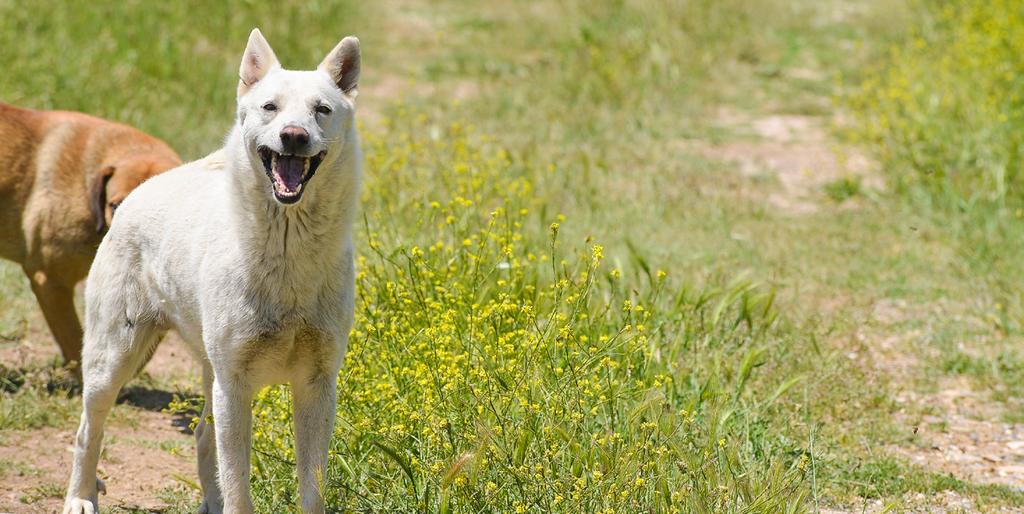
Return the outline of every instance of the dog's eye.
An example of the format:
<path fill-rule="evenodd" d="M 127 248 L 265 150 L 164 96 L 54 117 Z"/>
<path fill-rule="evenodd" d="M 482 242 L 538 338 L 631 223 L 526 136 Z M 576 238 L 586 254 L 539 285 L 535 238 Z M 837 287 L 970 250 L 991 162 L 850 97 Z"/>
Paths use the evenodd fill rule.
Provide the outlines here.
<path fill-rule="evenodd" d="M 122 202 L 112 202 L 110 204 L 112 215 L 117 210 L 121 203 Z"/>
<path fill-rule="evenodd" d="M 278 109 L 277 105 L 272 102 L 266 102 L 262 107 L 264 110 L 272 112 L 277 110 Z"/>
<path fill-rule="evenodd" d="M 331 114 L 332 110 L 329 106 L 323 105 L 319 105 L 315 107 L 315 111 L 320 114 L 324 115 L 328 115 Z"/>

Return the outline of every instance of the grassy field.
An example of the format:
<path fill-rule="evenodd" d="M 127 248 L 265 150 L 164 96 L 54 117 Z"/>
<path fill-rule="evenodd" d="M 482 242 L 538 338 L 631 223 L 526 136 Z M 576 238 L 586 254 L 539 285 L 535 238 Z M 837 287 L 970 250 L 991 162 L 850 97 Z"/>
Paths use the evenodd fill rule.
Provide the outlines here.
<path fill-rule="evenodd" d="M 357 321 L 344 371 L 327 490 L 331 507 L 338 512 L 1017 512 L 1024 506 L 1024 351 L 1021 344 L 1024 298 L 1019 292 L 1021 233 L 1019 74 L 1024 11 L 1013 2 L 707 0 L 611 2 L 281 2 L 13 2 L 0 0 L 0 100 L 30 107 L 78 110 L 130 123 L 167 140 L 189 160 L 216 149 L 232 121 L 238 59 L 250 28 L 260 26 L 286 67 L 310 68 L 345 34 L 359 34 L 364 54 L 359 104 L 368 175 L 358 239 Z M 18 268 L 4 263 L 0 273 L 0 484 L 0 512 L 50 512 L 60 503 L 66 471 L 47 448 L 71 443 L 79 406 L 53 363 L 57 354 Z M 113 414 L 105 480 L 112 493 L 134 488 L 133 496 L 112 503 L 116 511 L 193 512 L 198 496 L 187 426 L 197 401 L 195 376 L 175 364 L 181 353 L 160 355 Z M 253 484 L 259 512 L 291 512 L 296 502 L 288 389 L 268 388 L 257 397 Z M 166 465 L 144 477 L 132 467 L 131 448 Z"/>

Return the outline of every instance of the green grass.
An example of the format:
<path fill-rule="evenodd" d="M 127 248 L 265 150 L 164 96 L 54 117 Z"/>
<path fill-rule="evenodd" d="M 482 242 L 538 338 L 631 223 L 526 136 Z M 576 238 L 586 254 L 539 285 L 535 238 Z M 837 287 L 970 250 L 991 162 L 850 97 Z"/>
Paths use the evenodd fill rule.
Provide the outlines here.
<path fill-rule="evenodd" d="M 367 253 L 359 258 L 357 327 L 341 381 L 345 392 L 339 403 L 340 427 L 335 439 L 331 502 L 344 510 L 543 511 L 573 512 L 785 510 L 799 508 L 807 461 L 802 441 L 786 441 L 768 431 L 778 402 L 801 380 L 764 373 L 786 349 L 773 330 L 776 317 L 771 290 L 743 278 L 716 288 L 690 288 L 643 263 L 629 279 L 603 264 L 603 248 L 591 242 L 563 249 L 560 230 L 572 220 L 530 215 L 541 208 L 532 182 L 524 179 L 501 148 L 491 149 L 456 125 L 445 128 L 423 121 L 397 125 L 368 141 L 368 176 L 381 177 L 369 184 L 366 208 Z M 259 432 L 257 474 L 263 510 L 276 511 L 294 502 L 294 484 L 272 480 L 290 472 L 291 441 L 285 388 L 267 390 L 257 403 Z"/>
<path fill-rule="evenodd" d="M 920 2 L 919 22 L 909 28 L 907 37 L 887 50 L 883 59 L 862 71 L 839 100 L 856 115 L 846 134 L 853 140 L 870 143 L 886 168 L 892 185 L 906 205 L 934 225 L 943 227 L 934 234 L 952 250 L 960 280 L 981 294 L 969 295 L 974 301 L 968 312 L 976 321 L 954 332 L 973 338 L 981 348 L 980 359 L 994 359 L 1015 347 L 1024 317 L 1018 277 L 1022 271 L 1019 256 L 1024 247 L 1021 235 L 1021 130 L 1020 34 L 1024 29 L 1024 10 L 1015 2 L 954 2 Z M 951 371 L 962 366 L 948 364 L 957 357 L 954 341 L 943 344 L 943 351 L 935 363 Z M 1015 388 L 1018 381 L 1005 373 L 994 382 Z M 994 385 L 990 379 L 981 381 L 986 388 Z"/>
<path fill-rule="evenodd" d="M 0 459 L 0 478 L 13 474 L 22 475 L 31 475 L 34 471 L 32 468 L 20 462 L 12 460 Z"/>
<path fill-rule="evenodd" d="M 991 399 L 1011 405 L 1019 398 L 1019 355 L 1005 350 L 1019 340 L 1024 301 L 1017 291 L 1021 239 L 1012 202 L 945 201 L 931 185 L 916 182 L 896 137 L 860 136 L 885 164 L 888 192 L 873 191 L 857 176 L 827 182 L 815 213 L 795 214 L 763 201 L 783 189 L 768 169 L 753 178 L 700 150 L 718 142 L 757 142 L 744 120 L 772 114 L 831 115 L 836 97 L 861 120 L 895 109 L 893 103 L 850 103 L 847 87 L 883 77 L 900 77 L 899 65 L 926 66 L 930 53 L 902 61 L 888 46 L 915 44 L 905 34 L 924 30 L 938 45 L 949 38 L 918 3 L 760 0 L 627 2 L 364 4 L 354 2 L 91 3 L 39 2 L 40 17 L 14 3 L 0 3 L 2 99 L 25 106 L 80 110 L 131 123 L 166 139 L 188 159 L 216 149 L 231 122 L 238 62 L 248 30 L 259 25 L 286 66 L 308 69 L 344 34 L 359 34 L 365 56 L 361 94 L 367 183 L 359 235 L 358 318 L 344 372 L 327 490 L 330 504 L 340 511 L 467 512 L 793 512 L 878 498 L 897 507 L 916 493 L 959 492 L 985 507 L 1021 503 L 1018 493 L 934 474 L 874 450 L 906 439 L 896 423 L 896 391 L 962 375 L 1001 392 Z M 258 397 L 253 483 L 260 511 L 291 511 L 296 500 L 287 387 L 276 387 Z M 11 372 L 22 382 L 0 394 L 0 431 L 74 425 L 75 400 L 47 391 L 44 367 Z M 24 338 L 35 306 L 16 267 L 0 265 L 0 338 Z M 941 118 L 942 128 L 911 147 L 937 164 L 994 169 L 983 158 L 952 159 L 955 123 Z M 910 377 L 892 376 L 870 357 L 875 344 L 893 338 L 918 360 Z M 173 511 L 188 511 L 189 494 L 167 490 Z M 876 316 L 878 303 L 901 305 L 887 319 Z M 957 353 L 964 341 L 979 353 Z M 991 196 L 980 178 L 978 198 Z"/>
<path fill-rule="evenodd" d="M 23 503 L 28 504 L 32 504 L 42 499 L 49 498 L 58 498 L 63 496 L 65 491 L 62 483 L 54 482 L 46 482 L 33 488 L 26 494 L 18 499 Z"/>
<path fill-rule="evenodd" d="M 972 1 L 955 3 L 924 1 L 920 10 L 921 21 L 910 28 L 911 34 L 902 44 L 894 45 L 887 56 L 847 98 L 854 112 L 863 117 L 853 134 L 874 144 L 900 186 L 924 185 L 942 196 L 951 196 L 967 204 L 979 201 L 1004 201 L 1020 199 L 1021 126 L 1024 121 L 1024 100 L 1020 75 L 1024 11 L 1019 3 L 1011 1 Z"/>
<path fill-rule="evenodd" d="M 23 370 L 11 370 L 0 366 L 0 391 L 3 400 L 0 404 L 0 431 L 14 429 L 33 429 L 45 427 L 64 426 L 70 421 L 77 419 L 80 412 L 80 399 L 70 393 L 71 386 L 69 372 L 54 365 L 46 365 Z"/>
<path fill-rule="evenodd" d="M 994 398 L 1005 401 L 1009 399 L 1020 398 L 1024 392 L 1024 362 L 1019 353 L 1008 350 L 1004 350 L 992 356 L 973 356 L 960 351 L 950 352 L 942 363 L 943 369 L 946 373 L 970 376 L 992 392 Z M 1007 413 L 1016 419 L 1020 419 L 1020 413 Z"/>
<path fill-rule="evenodd" d="M 859 177 L 844 177 L 828 183 L 824 187 L 826 194 L 836 202 L 842 202 L 863 194 L 863 186 Z"/>
<path fill-rule="evenodd" d="M 973 485 L 951 476 L 931 472 L 916 466 L 910 466 L 894 458 L 885 457 L 871 462 L 848 462 L 835 480 L 846 485 L 852 497 L 867 499 L 882 499 L 898 497 L 911 493 L 938 494 L 949 491 L 980 497 L 984 499 L 979 508 L 985 508 L 986 504 L 997 507 L 1003 504 L 1024 504 L 1024 494 L 1010 487 L 995 485 Z"/>
<path fill-rule="evenodd" d="M 0 345 L 12 345 L 27 335 L 27 320 L 24 313 L 29 310 L 35 308 L 34 298 L 20 268 L 15 266 L 6 265 L 0 267 L 0 293 L 4 299 L 4 304 L 6 308 L 0 311 Z"/>

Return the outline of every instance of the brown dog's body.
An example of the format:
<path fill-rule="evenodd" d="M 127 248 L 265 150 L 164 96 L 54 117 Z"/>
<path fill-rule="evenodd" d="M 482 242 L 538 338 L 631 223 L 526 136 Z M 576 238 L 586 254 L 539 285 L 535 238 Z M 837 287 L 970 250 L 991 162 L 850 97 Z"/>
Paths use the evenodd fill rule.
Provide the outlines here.
<path fill-rule="evenodd" d="M 27 110 L 0 103 L 0 158 L 4 163 L 0 176 L 0 257 L 19 263 L 27 275 L 49 326 L 67 362 L 80 361 L 82 329 L 74 307 L 74 286 L 86 276 L 98 245 L 116 207 L 129 192 L 149 177 L 181 164 L 178 155 L 162 141 L 128 126 L 73 112 Z"/>

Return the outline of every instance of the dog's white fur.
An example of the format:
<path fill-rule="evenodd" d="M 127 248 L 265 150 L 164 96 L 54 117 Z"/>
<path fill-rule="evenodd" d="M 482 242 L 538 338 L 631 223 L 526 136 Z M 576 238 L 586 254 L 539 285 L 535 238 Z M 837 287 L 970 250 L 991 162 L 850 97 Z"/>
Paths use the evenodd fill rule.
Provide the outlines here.
<path fill-rule="evenodd" d="M 354 269 L 351 225 L 356 212 L 361 179 L 361 155 L 354 119 L 356 86 L 359 70 L 359 44 L 352 36 L 341 41 L 314 72 L 282 70 L 271 48 L 257 29 L 252 31 L 241 65 L 236 123 L 220 152 L 153 178 L 127 197 L 97 254 L 86 285 L 86 329 L 83 363 L 83 412 L 75 446 L 74 465 L 64 509 L 65 514 L 93 513 L 97 508 L 97 489 L 103 487 L 96 477 L 104 421 L 123 385 L 147 362 L 165 330 L 176 329 L 202 362 L 206 404 L 196 430 L 199 476 L 204 495 L 200 513 L 246 513 L 254 510 L 250 492 L 251 398 L 266 383 L 292 383 L 300 500 L 304 512 L 324 512 L 321 490 L 335 417 L 337 378 L 353 319 Z M 288 206 L 277 201 L 257 149 L 262 145 L 282 153 L 281 131 L 286 125 L 308 130 L 310 154 L 327 151 L 299 202 Z"/>

